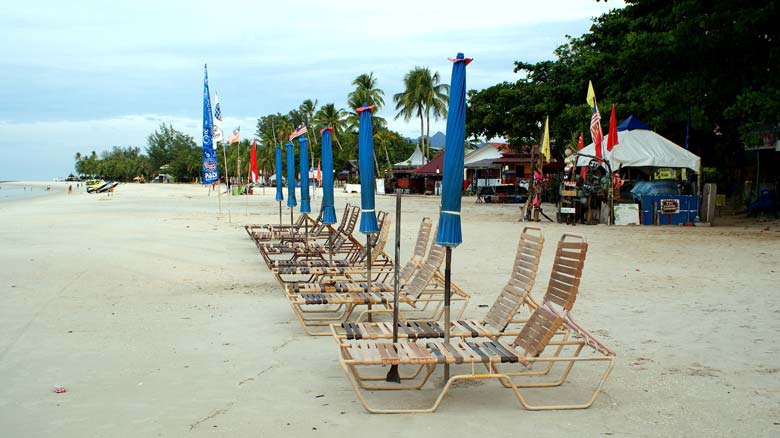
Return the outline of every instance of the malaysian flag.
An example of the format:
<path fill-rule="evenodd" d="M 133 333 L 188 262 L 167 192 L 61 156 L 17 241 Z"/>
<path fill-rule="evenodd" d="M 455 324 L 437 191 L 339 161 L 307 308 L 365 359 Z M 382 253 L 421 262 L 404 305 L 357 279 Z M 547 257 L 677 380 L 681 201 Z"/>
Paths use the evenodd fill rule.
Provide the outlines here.
<path fill-rule="evenodd" d="M 595 156 L 600 160 L 603 156 L 603 134 L 600 123 L 600 114 L 598 109 L 592 82 L 589 81 L 589 87 L 586 100 L 593 110 L 591 119 L 590 130 L 595 149 Z"/>
<path fill-rule="evenodd" d="M 231 135 L 228 141 L 230 145 L 231 144 L 239 142 L 240 138 L 240 125 L 239 127 L 233 130 Z"/>
<path fill-rule="evenodd" d="M 301 123 L 301 125 L 289 136 L 289 140 L 291 141 L 296 138 L 302 135 L 307 133 L 307 129 L 305 125 L 305 123 Z"/>

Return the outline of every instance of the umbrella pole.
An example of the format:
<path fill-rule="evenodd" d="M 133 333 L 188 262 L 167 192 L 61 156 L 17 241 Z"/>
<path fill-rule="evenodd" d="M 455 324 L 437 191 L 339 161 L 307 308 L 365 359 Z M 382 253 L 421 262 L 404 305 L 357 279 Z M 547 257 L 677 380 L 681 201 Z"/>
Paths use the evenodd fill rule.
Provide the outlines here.
<path fill-rule="evenodd" d="M 446 259 L 445 260 L 445 299 L 444 310 L 445 314 L 444 329 L 444 343 L 447 344 L 450 342 L 450 312 L 451 290 L 451 253 L 452 249 L 448 246 L 445 250 Z M 444 364 L 444 381 L 447 382 L 450 376 L 449 364 Z"/>
<path fill-rule="evenodd" d="M 399 314 L 398 306 L 399 292 L 399 273 L 400 251 L 400 233 L 401 211 L 401 196 L 400 191 L 396 190 L 396 215 L 395 242 L 394 265 L 394 289 L 393 312 L 393 325 L 392 340 L 394 344 L 398 342 L 398 336 Z M 401 382 L 398 370 L 398 365 L 392 365 L 386 376 L 386 381 L 391 382 L 399 383 Z"/>
<path fill-rule="evenodd" d="M 304 215 L 305 234 L 305 245 L 309 246 L 308 245 L 309 241 L 308 234 L 308 215 Z"/>
<path fill-rule="evenodd" d="M 332 228 L 329 224 L 328 227 L 328 245 L 329 251 L 328 249 L 329 257 L 329 265 L 333 265 L 333 249 L 332 232 Z"/>
<path fill-rule="evenodd" d="M 283 222 L 282 215 L 282 203 L 283 202 L 279 201 L 279 211 L 280 227 L 282 226 L 282 220 Z"/>
<path fill-rule="evenodd" d="M 372 250 L 371 243 L 371 234 L 366 234 L 366 263 L 367 281 L 366 294 L 371 292 L 371 251 Z M 373 323 L 372 313 L 368 312 L 368 321 Z M 368 310 L 370 311 L 372 306 L 368 303 Z"/>
<path fill-rule="evenodd" d="M 293 207 L 290 207 L 290 222 L 291 228 L 293 225 Z"/>

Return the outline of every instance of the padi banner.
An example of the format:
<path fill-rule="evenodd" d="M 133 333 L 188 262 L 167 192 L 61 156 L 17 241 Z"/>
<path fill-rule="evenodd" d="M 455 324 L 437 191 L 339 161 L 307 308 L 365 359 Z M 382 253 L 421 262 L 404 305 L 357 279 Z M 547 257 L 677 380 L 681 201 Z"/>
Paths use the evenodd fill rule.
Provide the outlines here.
<path fill-rule="evenodd" d="M 202 168 L 203 184 L 210 184 L 215 182 L 219 179 L 218 164 L 217 160 L 216 149 L 213 145 L 212 132 L 212 117 L 209 91 L 207 70 L 204 65 L 204 84 L 203 107 L 203 118 L 202 143 L 203 163 Z"/>

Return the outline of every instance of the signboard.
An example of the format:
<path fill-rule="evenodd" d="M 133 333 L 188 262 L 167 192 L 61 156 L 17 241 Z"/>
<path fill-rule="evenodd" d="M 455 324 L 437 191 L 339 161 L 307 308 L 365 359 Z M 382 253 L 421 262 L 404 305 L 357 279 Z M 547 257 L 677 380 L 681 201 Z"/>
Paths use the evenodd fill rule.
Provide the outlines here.
<path fill-rule="evenodd" d="M 576 213 L 576 209 L 573 207 L 561 207 L 560 209 L 560 213 L 565 214 L 572 214 Z"/>
<path fill-rule="evenodd" d="M 680 212 L 680 201 L 677 199 L 660 199 L 660 214 L 675 214 Z"/>
<path fill-rule="evenodd" d="M 745 151 L 771 150 L 780 151 L 780 127 L 764 127 L 762 128 L 753 130 L 750 134 L 749 138 L 744 146 Z"/>

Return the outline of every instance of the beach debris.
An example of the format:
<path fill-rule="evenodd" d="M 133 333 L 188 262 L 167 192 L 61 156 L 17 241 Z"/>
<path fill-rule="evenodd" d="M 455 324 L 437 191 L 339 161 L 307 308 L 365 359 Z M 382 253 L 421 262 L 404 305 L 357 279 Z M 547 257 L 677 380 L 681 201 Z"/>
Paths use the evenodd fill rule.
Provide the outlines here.
<path fill-rule="evenodd" d="M 54 385 L 54 390 L 53 388 L 54 393 L 58 393 L 58 394 L 67 392 L 67 390 L 65 387 L 58 385 Z"/>
<path fill-rule="evenodd" d="M 638 268 L 635 269 L 636 272 L 640 272 L 640 269 Z"/>
<path fill-rule="evenodd" d="M 320 398 L 325 396 L 325 394 L 322 394 L 315 396 L 315 398 Z"/>
<path fill-rule="evenodd" d="M 477 306 L 480 308 L 486 308 L 489 306 L 486 304 L 481 304 Z"/>

